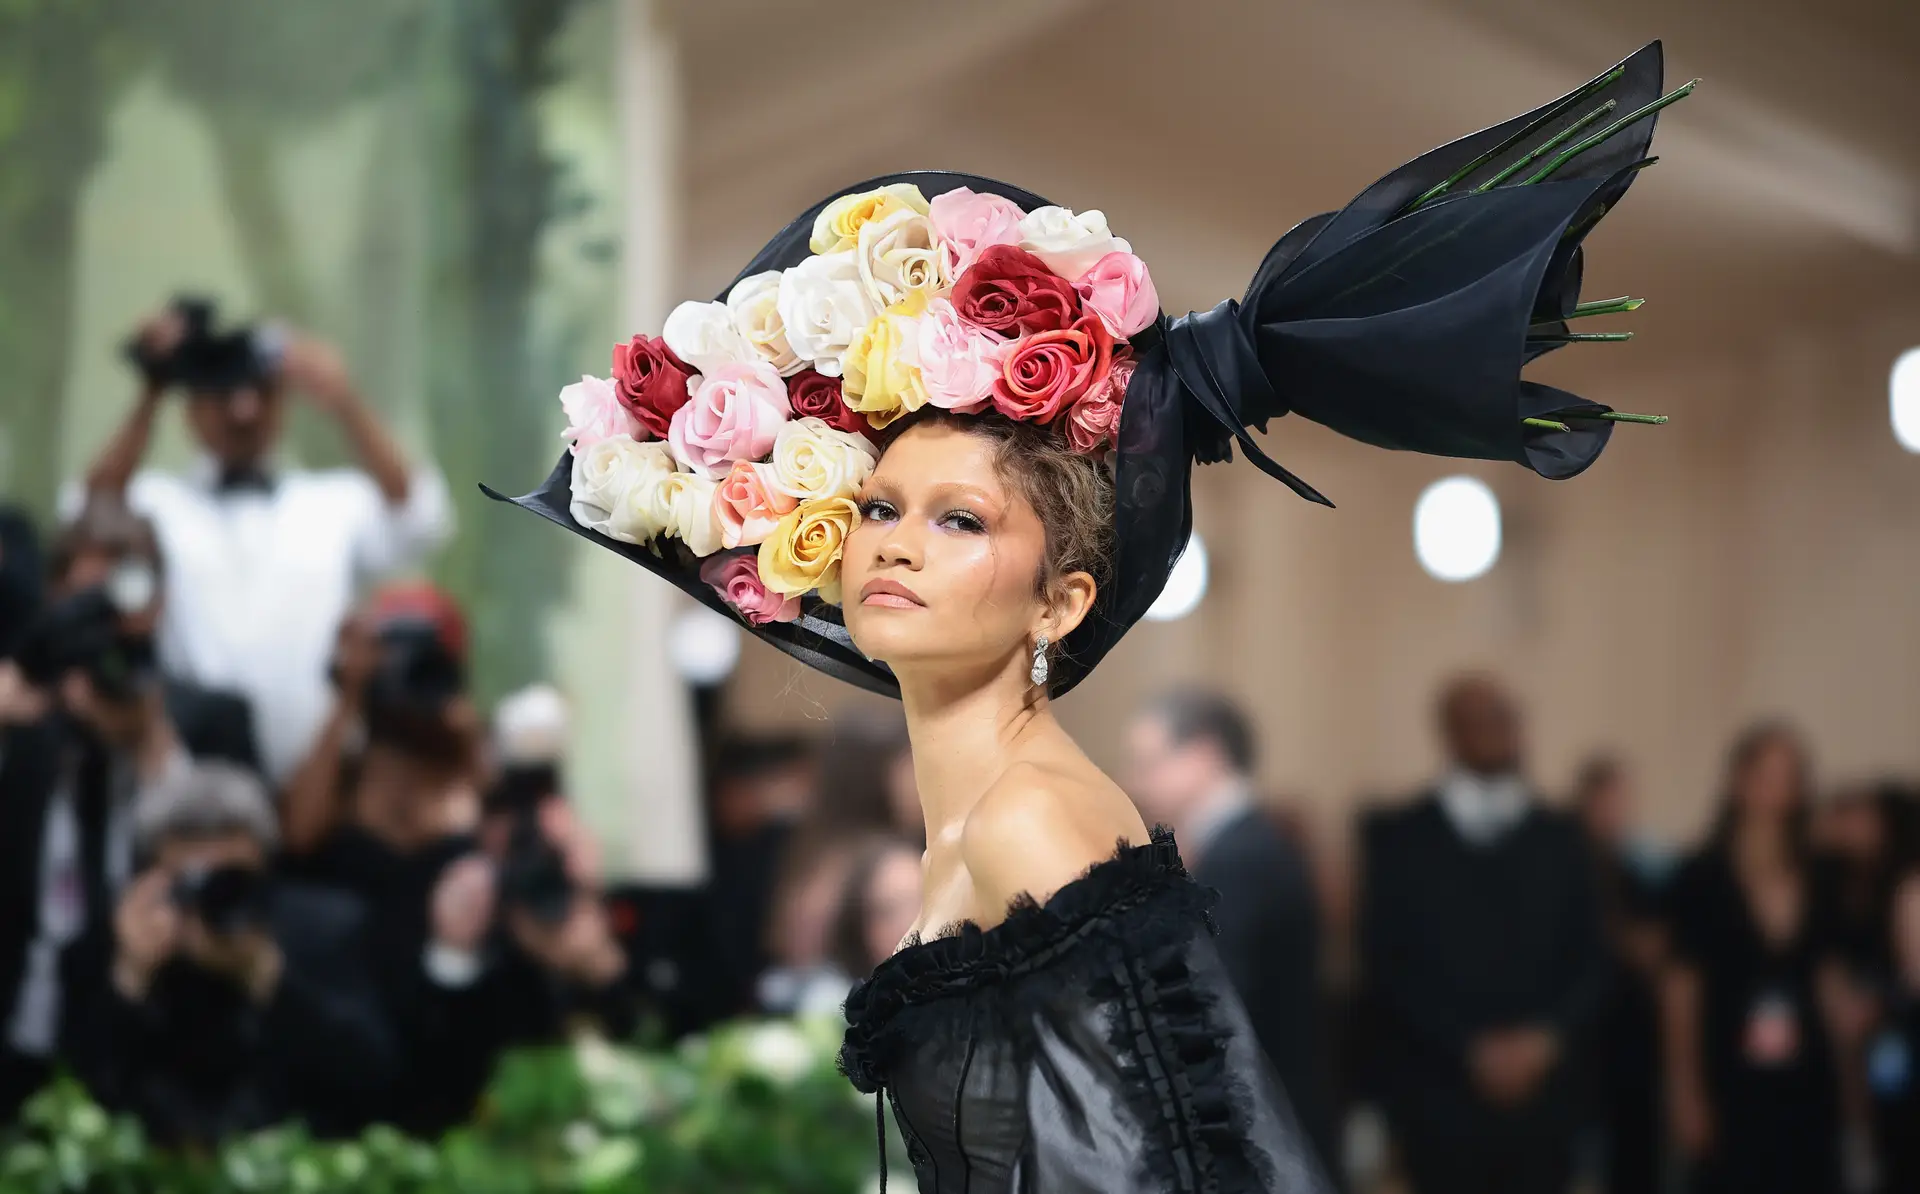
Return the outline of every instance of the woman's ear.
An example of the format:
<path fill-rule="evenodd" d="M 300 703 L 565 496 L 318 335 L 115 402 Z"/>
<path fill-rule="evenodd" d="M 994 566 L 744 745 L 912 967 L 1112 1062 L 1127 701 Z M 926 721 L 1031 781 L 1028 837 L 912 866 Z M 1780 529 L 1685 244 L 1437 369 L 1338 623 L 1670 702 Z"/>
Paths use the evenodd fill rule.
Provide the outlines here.
<path fill-rule="evenodd" d="M 1048 587 L 1048 607 L 1042 629 L 1053 643 L 1061 643 L 1078 627 L 1090 611 L 1097 595 L 1097 585 L 1092 575 L 1084 571 L 1077 571 L 1053 580 Z"/>

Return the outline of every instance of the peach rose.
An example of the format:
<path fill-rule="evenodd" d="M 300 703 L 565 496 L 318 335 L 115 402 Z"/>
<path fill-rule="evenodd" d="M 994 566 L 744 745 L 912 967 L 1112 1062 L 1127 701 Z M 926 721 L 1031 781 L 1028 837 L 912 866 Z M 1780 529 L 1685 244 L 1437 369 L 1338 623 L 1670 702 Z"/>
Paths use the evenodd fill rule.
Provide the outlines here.
<path fill-rule="evenodd" d="M 720 525 L 723 546 L 730 548 L 759 545 L 778 523 L 779 519 L 797 506 L 799 499 L 775 487 L 772 465 L 743 460 L 735 462 L 727 475 L 720 483 L 715 495 L 715 513 Z"/>

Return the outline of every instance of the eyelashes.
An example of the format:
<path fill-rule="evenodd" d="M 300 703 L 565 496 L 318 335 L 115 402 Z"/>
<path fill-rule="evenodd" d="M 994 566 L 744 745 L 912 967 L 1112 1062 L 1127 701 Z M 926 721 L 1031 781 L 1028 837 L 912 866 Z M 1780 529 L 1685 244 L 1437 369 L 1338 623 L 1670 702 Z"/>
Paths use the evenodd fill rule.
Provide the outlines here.
<path fill-rule="evenodd" d="M 969 534 L 983 533 L 988 529 L 985 521 L 973 512 L 963 509 L 953 509 L 939 516 L 935 521 L 937 526 Z M 860 503 L 858 508 L 863 520 L 880 521 L 893 521 L 899 518 L 899 512 L 893 504 L 882 499 L 873 498 Z"/>

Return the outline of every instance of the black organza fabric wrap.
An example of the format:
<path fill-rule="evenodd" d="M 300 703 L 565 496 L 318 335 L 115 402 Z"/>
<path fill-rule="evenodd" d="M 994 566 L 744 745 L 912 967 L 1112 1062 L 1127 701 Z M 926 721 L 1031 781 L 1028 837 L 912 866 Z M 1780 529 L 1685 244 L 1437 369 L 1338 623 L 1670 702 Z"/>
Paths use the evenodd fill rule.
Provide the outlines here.
<path fill-rule="evenodd" d="M 1562 99 L 1429 152 L 1380 179 L 1340 210 L 1299 223 L 1270 249 L 1240 301 L 1159 323 L 1133 339 L 1138 362 L 1124 401 L 1114 464 L 1117 496 L 1115 574 L 1052 668 L 1052 693 L 1070 691 L 1143 615 L 1160 592 L 1191 531 L 1190 465 L 1229 460 L 1236 440 L 1255 465 L 1309 500 L 1333 504 L 1262 451 L 1249 431 L 1292 413 L 1378 447 L 1450 457 L 1514 461 L 1551 480 L 1574 477 L 1598 458 L 1613 424 L 1579 417 L 1608 407 L 1520 377 L 1524 364 L 1552 347 L 1579 298 L 1583 239 L 1626 191 L 1645 160 L 1656 119 L 1647 117 L 1572 158 L 1545 181 L 1522 185 L 1551 152 L 1512 170 L 1535 149 L 1613 100 L 1615 116 L 1634 112 L 1660 97 L 1663 55 L 1656 41 Z M 898 696 L 886 665 L 866 659 L 850 641 L 838 607 L 808 597 L 799 621 L 748 628 L 802 662 L 868 690 Z M 542 486 L 512 501 L 627 557 L 716 610 L 735 616 L 721 597 L 698 577 L 698 562 L 675 540 L 662 540 L 659 553 L 584 530 L 569 515 L 571 454 L 565 451 Z M 968 174 L 916 170 L 841 187 L 783 228 L 736 277 L 792 267 L 807 258 L 814 217 L 835 197 L 898 182 L 915 183 L 928 198 L 960 187 L 1000 194 L 1029 211 L 1050 201 L 1018 187 Z M 1551 415 L 1569 431 L 1529 429 L 1522 420 Z M 1446 192 L 1416 207 L 1416 201 L 1450 178 Z M 1585 126 L 1562 149 L 1594 131 Z"/>

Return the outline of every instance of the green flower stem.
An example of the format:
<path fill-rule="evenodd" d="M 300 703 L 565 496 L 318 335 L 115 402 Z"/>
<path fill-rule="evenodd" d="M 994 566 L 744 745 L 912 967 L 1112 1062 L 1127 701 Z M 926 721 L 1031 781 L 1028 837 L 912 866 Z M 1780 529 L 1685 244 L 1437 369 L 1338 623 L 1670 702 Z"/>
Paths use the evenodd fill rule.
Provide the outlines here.
<path fill-rule="evenodd" d="M 1602 105 L 1588 113 L 1521 157 L 1511 163 L 1486 181 L 1474 188 L 1474 193 L 1481 193 L 1498 186 L 1546 154 L 1601 117 L 1616 109 L 1618 105 L 1616 100 L 1609 99 Z"/>
<path fill-rule="evenodd" d="M 1500 143 L 1479 156 L 1421 195 L 1395 215 L 1404 215 L 1442 196 L 1490 162 L 1566 112 L 1570 108 L 1616 81 L 1625 73 L 1623 65 L 1616 67 L 1564 99 Z"/>
<path fill-rule="evenodd" d="M 1524 426 L 1535 429 L 1562 432 L 1571 432 L 1571 427 L 1566 423 L 1544 418 L 1526 418 L 1522 420 Z"/>
<path fill-rule="evenodd" d="M 1607 333 L 1574 333 L 1529 335 L 1527 338 L 1530 343 L 1546 343 L 1559 344 L 1589 342 L 1623 342 L 1633 339 L 1635 332 L 1609 332 Z"/>
<path fill-rule="evenodd" d="M 1700 80 L 1695 79 L 1633 112 L 1616 120 L 1597 133 L 1562 152 L 1535 174 L 1525 179 L 1522 185 L 1536 184 L 1546 179 L 1579 155 L 1603 143 L 1625 129 L 1692 93 Z"/>
<path fill-rule="evenodd" d="M 1613 422 L 1649 425 L 1662 425 L 1669 422 L 1669 417 L 1664 415 L 1651 415 L 1609 411 L 1596 412 L 1574 410 L 1556 413 L 1563 419 L 1588 419 Z"/>

